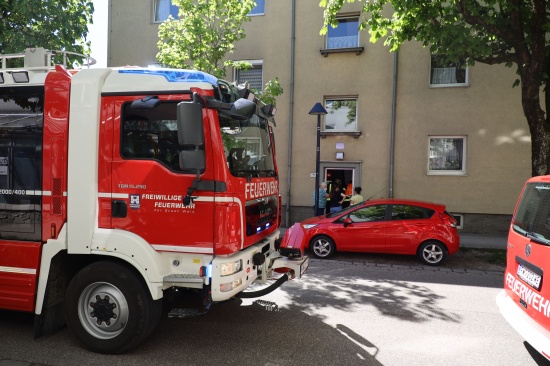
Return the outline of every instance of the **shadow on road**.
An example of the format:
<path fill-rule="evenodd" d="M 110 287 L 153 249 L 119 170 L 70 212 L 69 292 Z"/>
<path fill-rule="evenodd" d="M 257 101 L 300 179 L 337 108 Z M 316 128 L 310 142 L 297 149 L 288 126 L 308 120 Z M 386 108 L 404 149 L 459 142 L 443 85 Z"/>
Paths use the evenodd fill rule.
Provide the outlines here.
<path fill-rule="evenodd" d="M 327 307 L 352 313 L 360 305 L 370 305 L 377 309 L 382 315 L 389 316 L 411 322 L 424 322 L 436 319 L 452 322 L 459 323 L 461 319 L 459 315 L 450 312 L 441 308 L 438 303 L 443 297 L 435 293 L 425 286 L 393 280 L 376 281 L 353 277 L 343 277 L 329 276 L 324 275 L 310 275 L 300 285 L 300 290 L 287 285 L 281 290 L 286 292 L 293 307 L 311 313 Z M 306 291 L 308 295 L 306 299 L 302 296 Z"/>
<path fill-rule="evenodd" d="M 0 360 L 10 360 L 49 365 L 141 365 L 145 364 L 162 365 L 322 365 L 357 364 L 378 366 L 382 365 L 375 357 L 379 349 L 373 344 L 341 324 L 335 328 L 324 323 L 321 319 L 308 315 L 297 309 L 281 309 L 274 303 L 266 301 L 255 302 L 245 307 L 240 299 L 213 306 L 208 314 L 196 318 L 173 319 L 164 318 L 149 339 L 131 353 L 120 355 L 104 355 L 88 352 L 79 346 L 66 328 L 50 336 L 33 340 L 32 335 L 33 324 L 31 315 L 0 311 Z"/>
<path fill-rule="evenodd" d="M 213 306 L 209 313 L 201 317 L 177 319 L 164 318 L 150 338 L 131 353 L 114 356 L 95 354 L 81 348 L 66 328 L 48 337 L 33 340 L 33 315 L 0 311 L 0 358 L 51 365 L 141 365 L 145 364 L 164 365 L 345 365 L 383 365 L 378 361 L 379 347 L 368 339 L 344 325 L 344 321 L 332 316 L 331 325 L 324 314 L 328 312 L 352 313 L 367 325 L 371 320 L 370 309 L 386 316 L 413 323 L 423 323 L 435 320 L 458 324 L 463 319 L 443 305 L 446 298 L 422 283 L 432 283 L 495 287 L 503 281 L 498 275 L 490 276 L 473 273 L 449 273 L 424 269 L 414 270 L 396 267 L 374 268 L 335 261 L 312 260 L 310 267 L 303 280 L 285 284 L 272 296 L 277 297 L 277 303 L 263 299 L 248 303 L 238 299 Z M 355 312 L 361 305 L 362 313 Z"/>

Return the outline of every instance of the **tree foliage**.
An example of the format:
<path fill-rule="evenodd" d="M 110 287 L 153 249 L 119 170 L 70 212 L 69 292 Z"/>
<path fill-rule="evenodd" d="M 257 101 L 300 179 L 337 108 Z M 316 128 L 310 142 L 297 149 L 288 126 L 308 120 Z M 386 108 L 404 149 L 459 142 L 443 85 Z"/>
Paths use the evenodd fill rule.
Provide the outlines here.
<path fill-rule="evenodd" d="M 29 47 L 43 47 L 50 50 L 63 50 L 85 54 L 89 53 L 90 43 L 85 41 L 88 31 L 88 24 L 92 23 L 93 6 L 92 1 L 82 0 L 0 0 L 0 10 L 1 14 L 0 25 L 0 50 L 3 54 L 8 53 L 18 53 Z"/>
<path fill-rule="evenodd" d="M 190 68 L 200 70 L 211 74 L 219 78 L 225 78 L 227 66 L 237 69 L 246 69 L 253 66 L 247 61 L 225 61 L 227 54 L 234 51 L 234 43 L 246 37 L 242 24 L 251 20 L 248 14 L 256 4 L 254 0 L 172 0 L 173 5 L 179 6 L 178 19 L 169 18 L 159 26 L 159 35 L 157 60 L 164 65 L 176 68 Z M 275 104 L 275 98 L 283 93 L 283 89 L 279 83 L 278 78 L 267 82 L 263 90 L 254 90 L 255 94 L 266 104 Z"/>
<path fill-rule="evenodd" d="M 415 40 L 430 48 L 431 52 L 451 63 L 465 58 L 470 65 L 479 62 L 491 65 L 500 64 L 516 68 L 519 79 L 513 85 L 521 85 L 522 99 L 522 106 L 530 129 L 532 141 L 532 175 L 550 174 L 550 120 L 546 112 L 550 107 L 550 93 L 546 87 L 550 73 L 550 15 L 547 0 L 357 0 L 363 3 L 360 29 L 368 29 L 372 43 L 382 38 L 392 51 L 397 51 L 402 44 L 408 41 Z M 355 0 L 321 0 L 320 5 L 324 7 L 325 22 L 322 33 L 326 32 L 328 25 L 337 26 L 337 16 L 345 1 L 354 2 Z M 544 109 L 540 98 L 541 91 L 544 91 Z"/>
<path fill-rule="evenodd" d="M 224 61 L 226 54 L 234 49 L 234 43 L 244 38 L 245 34 L 242 24 L 251 20 L 247 15 L 255 5 L 254 0 L 172 0 L 173 5 L 179 6 L 178 19 L 170 18 L 159 26 L 159 35 L 157 60 L 165 65 L 177 68 L 194 68 L 221 78 L 225 76 L 226 71 Z"/>
<path fill-rule="evenodd" d="M 330 111 L 331 114 L 340 109 L 341 108 L 347 108 L 347 112 L 346 116 L 347 118 L 346 125 L 350 125 L 356 121 L 356 114 L 357 110 L 356 105 L 357 101 L 355 100 L 336 100 L 332 103 L 332 107 Z"/>

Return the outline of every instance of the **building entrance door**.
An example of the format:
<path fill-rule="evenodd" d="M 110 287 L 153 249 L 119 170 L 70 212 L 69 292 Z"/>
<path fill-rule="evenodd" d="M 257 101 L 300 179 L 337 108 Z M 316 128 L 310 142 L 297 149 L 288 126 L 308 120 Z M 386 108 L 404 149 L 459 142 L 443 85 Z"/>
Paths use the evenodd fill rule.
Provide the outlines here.
<path fill-rule="evenodd" d="M 353 192 L 353 188 L 355 185 L 354 181 L 355 177 L 355 168 L 324 168 L 324 181 L 327 182 L 327 188 L 331 194 L 331 198 L 327 202 L 326 212 L 329 213 L 331 208 L 341 206 L 341 208 L 345 208 L 349 206 L 349 198 L 344 200 L 343 204 L 339 206 L 339 201 L 341 201 L 340 193 L 335 193 L 335 187 L 339 186 L 339 192 L 343 193 L 350 197 Z"/>

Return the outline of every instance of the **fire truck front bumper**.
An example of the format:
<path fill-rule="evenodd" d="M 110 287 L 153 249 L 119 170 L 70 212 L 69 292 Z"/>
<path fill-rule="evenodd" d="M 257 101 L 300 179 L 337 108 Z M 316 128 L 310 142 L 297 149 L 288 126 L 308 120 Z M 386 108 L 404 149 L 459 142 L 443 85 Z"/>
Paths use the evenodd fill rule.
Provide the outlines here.
<path fill-rule="evenodd" d="M 307 256 L 295 257 L 284 257 L 276 248 L 275 243 L 279 236 L 279 231 L 277 231 L 260 242 L 233 255 L 225 257 L 217 257 L 213 260 L 210 273 L 211 281 L 211 293 L 212 301 L 223 301 L 233 297 L 245 290 L 253 283 L 259 283 L 264 284 L 269 280 L 273 279 L 274 272 L 285 273 L 288 279 L 301 278 L 304 273 L 307 269 L 309 264 L 309 259 Z"/>

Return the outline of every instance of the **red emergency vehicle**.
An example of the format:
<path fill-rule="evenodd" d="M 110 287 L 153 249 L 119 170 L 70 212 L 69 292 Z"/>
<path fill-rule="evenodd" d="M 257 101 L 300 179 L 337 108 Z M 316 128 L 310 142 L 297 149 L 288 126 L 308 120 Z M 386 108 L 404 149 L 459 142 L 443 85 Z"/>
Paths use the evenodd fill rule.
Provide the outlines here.
<path fill-rule="evenodd" d="M 290 248 L 282 256 L 276 246 L 281 209 L 273 130 L 274 106 L 262 104 L 251 92 L 202 72 L 176 69 L 130 68 L 107 68 L 70 70 L 61 65 L 51 66 L 55 53 L 37 47 L 16 55 L 3 55 L 0 73 L 0 308 L 35 313 L 36 336 L 51 332 L 66 323 L 81 345 L 93 351 L 107 353 L 123 353 L 141 342 L 152 332 L 161 316 L 162 298 L 175 289 L 191 289 L 201 294 L 205 311 L 214 303 L 238 296 L 253 282 L 266 283 L 276 270 L 285 274 L 266 290 L 274 289 L 288 279 L 299 278 L 307 268 L 308 258 Z M 24 67 L 9 67 L 17 59 L 24 60 Z"/>
<path fill-rule="evenodd" d="M 541 354 L 550 360 L 550 283 L 548 278 L 550 270 L 550 205 L 550 176 L 540 176 L 529 179 L 524 187 L 516 207 L 509 232 L 507 248 L 507 264 L 504 281 L 504 289 L 497 297 L 497 303 L 503 316 L 516 331 Z"/>

